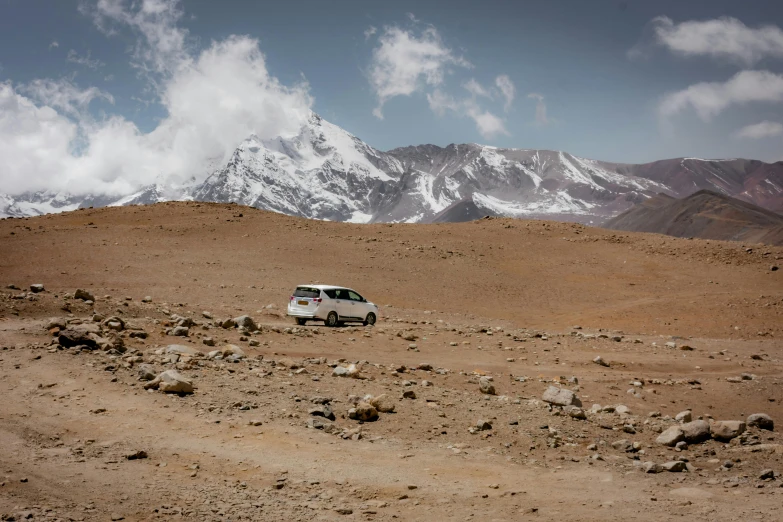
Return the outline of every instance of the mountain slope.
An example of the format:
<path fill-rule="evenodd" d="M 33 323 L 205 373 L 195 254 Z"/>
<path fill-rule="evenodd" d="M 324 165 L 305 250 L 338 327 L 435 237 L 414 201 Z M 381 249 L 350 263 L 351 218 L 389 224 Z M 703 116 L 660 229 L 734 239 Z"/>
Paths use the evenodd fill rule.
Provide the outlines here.
<path fill-rule="evenodd" d="M 779 245 L 783 244 L 783 216 L 743 201 L 703 189 L 683 199 L 676 199 L 661 193 L 610 220 L 605 224 L 605 228 L 628 231 L 660 233 L 680 237 L 694 237 L 706 239 L 731 240 L 772 244 Z"/>
<path fill-rule="evenodd" d="M 210 169 L 207 177 L 196 181 L 189 173 L 176 173 L 187 182 L 174 183 L 164 178 L 131 194 L 75 196 L 65 192 L 38 192 L 13 197 L 0 194 L 0 216 L 22 216 L 70 210 L 80 207 L 143 204 L 175 200 L 234 202 L 272 211 L 311 218 L 361 223 L 380 222 L 442 222 L 468 220 L 487 215 L 552 219 L 598 224 L 661 192 L 678 198 L 708 188 L 776 211 L 783 211 L 783 163 L 770 164 L 742 159 L 723 160 L 673 159 L 638 165 L 603 162 L 583 158 L 559 151 L 498 148 L 473 144 L 440 146 L 426 145 L 403 147 L 382 153 L 349 133 L 313 114 L 295 136 L 262 139 L 252 135 L 239 145 L 224 165 Z"/>

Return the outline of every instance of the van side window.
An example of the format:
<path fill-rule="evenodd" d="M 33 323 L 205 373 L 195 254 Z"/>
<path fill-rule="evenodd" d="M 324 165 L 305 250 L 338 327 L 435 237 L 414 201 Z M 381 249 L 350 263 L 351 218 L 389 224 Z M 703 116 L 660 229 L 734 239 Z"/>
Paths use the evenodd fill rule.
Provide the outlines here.
<path fill-rule="evenodd" d="M 336 299 L 336 290 L 332 289 L 327 289 L 329 290 L 324 290 L 324 293 L 331 299 Z"/>
<path fill-rule="evenodd" d="M 363 298 L 358 294 L 352 291 L 348 291 L 348 295 L 350 300 L 359 302 L 363 301 Z"/>

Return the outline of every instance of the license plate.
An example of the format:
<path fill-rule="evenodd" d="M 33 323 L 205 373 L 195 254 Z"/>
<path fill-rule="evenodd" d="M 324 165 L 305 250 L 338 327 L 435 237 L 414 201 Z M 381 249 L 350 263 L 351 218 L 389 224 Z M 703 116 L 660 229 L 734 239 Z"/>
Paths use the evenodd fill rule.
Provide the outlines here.
<path fill-rule="evenodd" d="M 298 300 L 298 305 L 307 306 L 309 305 L 309 303 L 308 301 L 300 300 L 299 302 Z"/>

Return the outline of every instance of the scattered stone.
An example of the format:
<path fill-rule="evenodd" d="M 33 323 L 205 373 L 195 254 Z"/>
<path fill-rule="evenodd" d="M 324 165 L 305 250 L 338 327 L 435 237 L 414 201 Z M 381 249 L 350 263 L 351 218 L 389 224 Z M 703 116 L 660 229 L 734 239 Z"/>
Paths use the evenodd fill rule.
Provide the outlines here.
<path fill-rule="evenodd" d="M 710 427 L 711 436 L 717 440 L 727 442 L 745 432 L 746 426 L 744 421 L 729 420 L 727 421 L 717 421 L 711 424 Z"/>
<path fill-rule="evenodd" d="M 69 348 L 79 346 L 85 346 L 91 349 L 95 349 L 98 348 L 98 343 L 95 337 L 98 334 L 85 329 L 67 328 L 59 332 L 58 341 L 61 346 L 65 348 Z"/>
<path fill-rule="evenodd" d="M 685 423 L 680 425 L 684 435 L 684 440 L 690 444 L 702 442 L 710 438 L 710 424 L 703 420 L 697 420 Z"/>
<path fill-rule="evenodd" d="M 656 442 L 661 445 L 673 447 L 674 446 L 681 441 L 685 440 L 685 434 L 680 426 L 675 425 L 670 427 L 664 431 L 657 437 Z"/>
<path fill-rule="evenodd" d="M 156 376 L 152 367 L 146 364 L 141 364 L 138 369 L 138 379 L 141 381 L 149 381 L 153 380 Z"/>
<path fill-rule="evenodd" d="M 85 301 L 90 301 L 94 302 L 95 298 L 93 294 L 88 291 L 81 289 L 77 289 L 74 294 L 74 299 Z"/>
<path fill-rule="evenodd" d="M 627 406 L 620 404 L 622 405 L 619 405 L 615 406 L 615 413 L 622 415 L 629 415 L 631 414 L 631 410 Z"/>
<path fill-rule="evenodd" d="M 335 416 L 331 408 L 328 404 L 320 405 L 310 409 L 308 413 L 312 416 L 323 417 L 330 420 L 335 421 Z"/>
<path fill-rule="evenodd" d="M 190 346 L 173 344 L 166 347 L 163 353 L 170 354 L 184 355 L 195 356 L 200 356 L 202 353 L 198 350 Z"/>
<path fill-rule="evenodd" d="M 593 360 L 594 363 L 600 365 L 600 366 L 609 367 L 610 365 L 599 355 L 600 356 L 596 356 Z"/>
<path fill-rule="evenodd" d="M 764 413 L 757 413 L 750 415 L 747 419 L 747 426 L 752 427 L 756 427 L 763 430 L 774 431 L 774 422 L 772 418 L 768 415 Z"/>
<path fill-rule="evenodd" d="M 336 377 L 342 377 L 359 378 L 360 374 L 358 367 L 354 364 L 351 364 L 347 366 L 336 366 L 331 374 Z"/>
<path fill-rule="evenodd" d="M 193 393 L 194 389 L 191 382 L 175 370 L 166 370 L 144 385 L 144 389 L 156 389 L 163 392 L 168 393 L 188 394 Z"/>
<path fill-rule="evenodd" d="M 371 405 L 376 408 L 377 411 L 383 413 L 390 413 L 395 411 L 396 405 L 396 401 L 391 397 L 386 394 L 382 394 L 378 396 L 369 401 Z"/>
<path fill-rule="evenodd" d="M 202 343 L 207 346 L 212 347 L 216 346 L 215 345 L 215 342 L 213 338 L 208 336 L 203 338 L 202 339 Z"/>
<path fill-rule="evenodd" d="M 488 420 L 479 419 L 476 424 L 476 428 L 480 431 L 484 431 L 491 430 L 492 426 L 491 422 L 487 421 Z"/>
<path fill-rule="evenodd" d="M 138 450 L 138 451 L 128 454 L 124 457 L 128 460 L 147 459 L 148 455 L 146 451 L 142 450 Z"/>
<path fill-rule="evenodd" d="M 258 327 L 254 320 L 248 315 L 245 315 L 234 318 L 233 321 L 237 327 L 246 329 L 252 331 L 258 330 Z"/>
<path fill-rule="evenodd" d="M 349 418 L 362 421 L 375 421 L 378 417 L 378 410 L 370 404 L 364 401 L 357 403 L 355 407 L 349 410 Z"/>
<path fill-rule="evenodd" d="M 31 284 L 30 287 L 30 291 L 34 293 L 39 293 L 45 291 L 44 285 L 42 284 Z"/>
<path fill-rule="evenodd" d="M 681 472 L 686 470 L 686 463 L 682 461 L 670 461 L 661 465 L 662 469 L 669 472 Z"/>
<path fill-rule="evenodd" d="M 542 400 L 548 403 L 563 406 L 582 406 L 581 402 L 573 391 L 567 389 L 559 388 L 555 386 L 549 386 L 542 396 Z"/>
<path fill-rule="evenodd" d="M 675 416 L 675 420 L 682 423 L 691 422 L 692 420 L 692 413 L 690 410 L 686 410 L 679 413 Z"/>
<path fill-rule="evenodd" d="M 224 358 L 232 357 L 236 359 L 241 359 L 246 357 L 245 352 L 238 346 L 232 344 L 228 344 L 222 348 L 222 354 Z"/>
<path fill-rule="evenodd" d="M 775 479 L 775 474 L 774 470 L 770 469 L 766 469 L 761 471 L 758 477 L 761 480 Z"/>
<path fill-rule="evenodd" d="M 402 393 L 403 398 L 410 399 L 415 399 L 417 398 L 416 394 L 414 390 L 406 390 Z"/>
<path fill-rule="evenodd" d="M 491 395 L 495 395 L 496 393 L 494 385 L 492 383 L 491 378 L 486 376 L 482 376 L 479 380 L 479 388 L 481 393 Z"/>
<path fill-rule="evenodd" d="M 659 464 L 650 461 L 643 463 L 642 468 L 645 473 L 651 473 L 655 474 L 663 471 L 663 467 Z"/>

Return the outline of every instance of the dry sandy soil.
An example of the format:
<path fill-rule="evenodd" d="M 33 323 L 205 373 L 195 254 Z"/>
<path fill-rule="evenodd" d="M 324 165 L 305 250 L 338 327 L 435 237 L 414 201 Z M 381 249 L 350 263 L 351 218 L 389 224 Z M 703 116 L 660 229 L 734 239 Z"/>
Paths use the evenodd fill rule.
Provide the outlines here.
<path fill-rule="evenodd" d="M 151 206 L 83 210 L 59 215 L 0 221 L 0 510 L 5 520 L 456 520 L 667 520 L 685 516 L 692 520 L 783 519 L 783 448 L 779 431 L 783 416 L 783 272 L 782 248 L 609 231 L 574 224 L 498 219 L 442 225 L 356 225 L 308 221 L 232 205 L 174 203 Z M 296 327 L 283 313 L 294 285 L 317 282 L 351 286 L 382 307 L 376 327 Z M 779 424 L 771 431 L 752 428 L 729 442 L 710 440 L 680 450 L 655 443 L 660 432 L 678 423 L 672 417 L 685 409 L 706 420 L 745 420 L 749 414 L 766 413 Z M 194 393 L 181 396 L 143 389 L 139 368 L 178 371 L 195 385 Z M 368 423 L 348 418 L 353 401 L 366 395 L 386 394 L 397 410 Z M 540 400 L 550 384 L 571 390 L 582 400 L 587 419 L 576 419 Z M 100 328 L 107 349 L 64 348 L 58 342 L 58 329 Z M 233 343 L 247 354 L 241 361 L 161 354 L 170 343 L 188 346 L 205 354 Z M 250 332 L 218 326 L 220 319 L 250 315 L 259 326 Z M 686 472 L 645 473 L 644 462 L 662 463 L 687 460 Z M 315 430 L 311 410 L 328 401 L 337 419 Z M 357 362 L 361 379 L 332 376 L 334 365 Z M 165 334 L 179 316 L 195 321 L 184 338 Z M 120 316 L 125 329 L 111 333 L 92 318 Z M 496 395 L 479 392 L 480 376 L 492 376 Z M 72 298 L 76 288 L 94 293 L 94 304 Z M 622 414 L 592 405 L 628 407 Z M 491 429 L 475 430 L 478 420 L 489 421 Z M 29 287 L 40 282 L 46 291 L 33 294 Z M 609 366 L 592 363 L 598 354 Z M 759 478 L 770 468 L 775 478 Z M 128 459 L 141 450 L 147 458 Z"/>

